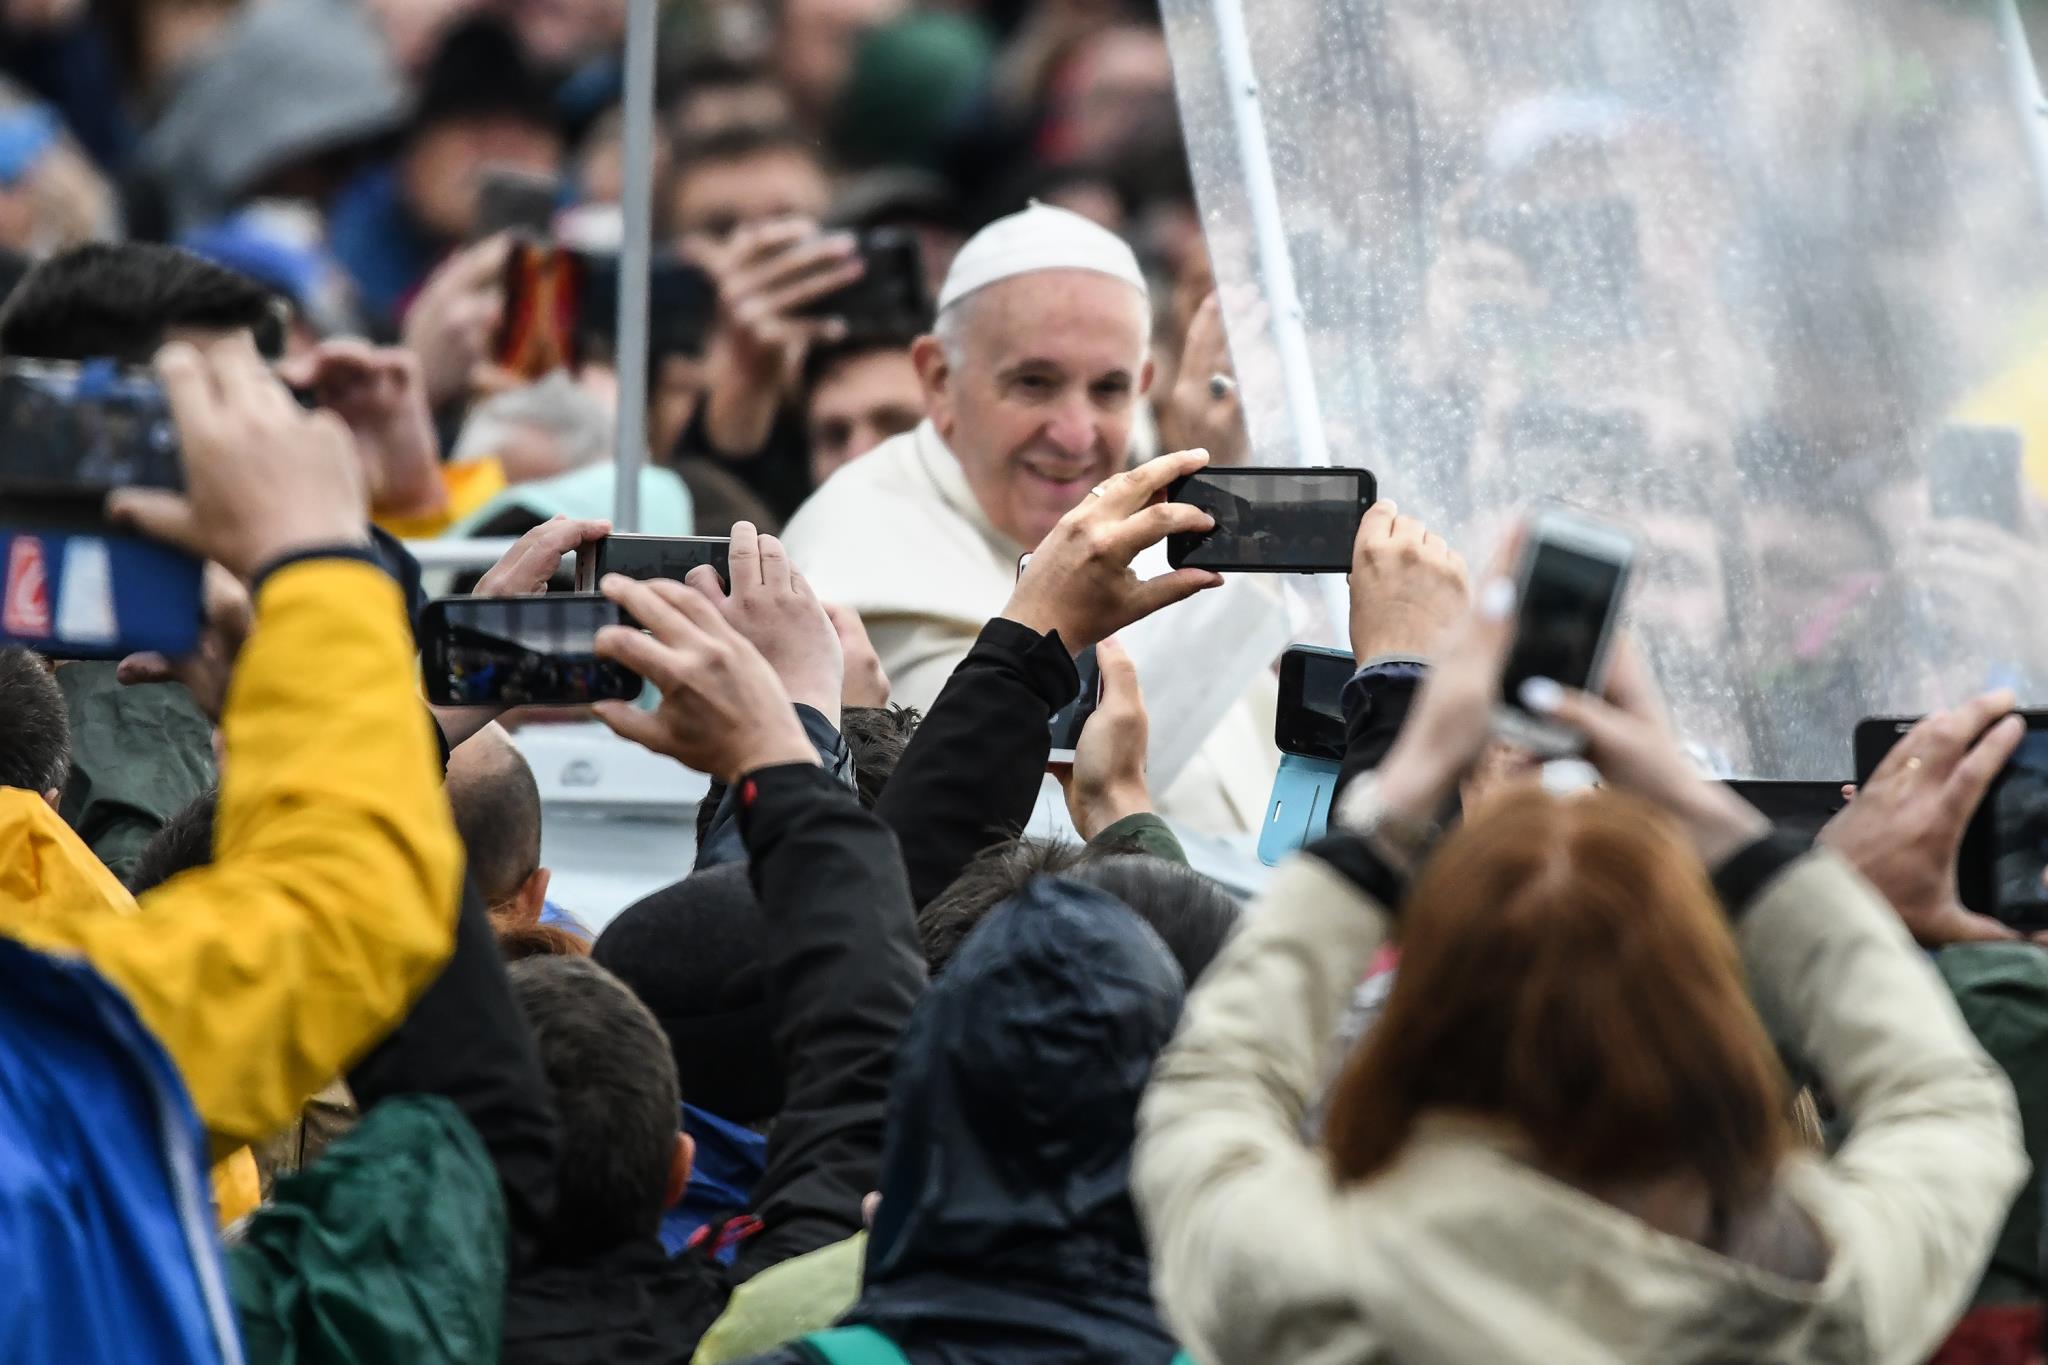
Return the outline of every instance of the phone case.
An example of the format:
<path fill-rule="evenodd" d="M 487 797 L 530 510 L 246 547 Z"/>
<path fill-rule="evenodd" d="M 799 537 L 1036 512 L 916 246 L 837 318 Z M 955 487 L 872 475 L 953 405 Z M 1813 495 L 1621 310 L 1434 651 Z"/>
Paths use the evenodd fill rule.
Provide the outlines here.
<path fill-rule="evenodd" d="M 1258 848 L 1259 861 L 1272 867 L 1306 844 L 1322 836 L 1327 827 L 1331 801 L 1341 767 L 1335 763 L 1283 753 L 1261 832 Z"/>

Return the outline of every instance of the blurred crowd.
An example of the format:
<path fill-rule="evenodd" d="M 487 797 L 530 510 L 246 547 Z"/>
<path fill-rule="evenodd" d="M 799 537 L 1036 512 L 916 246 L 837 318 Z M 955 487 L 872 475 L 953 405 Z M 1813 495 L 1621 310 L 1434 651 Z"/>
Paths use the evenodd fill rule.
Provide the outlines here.
<path fill-rule="evenodd" d="M 757 1365 L 1263 1365 L 1301 1361 L 2039 1365 L 2045 1356 L 2048 962 L 2041 811 L 2003 800 L 2015 763 L 2041 764 L 2037 533 L 2024 403 L 2036 267 L 1999 229 L 1962 239 L 1866 192 L 1893 173 L 1831 159 L 1846 141 L 1948 176 L 1927 204 L 1987 226 L 2025 216 L 1983 16 L 1915 0 L 1866 25 L 1845 4 L 1251 3 L 1276 163 L 1338 458 L 1377 469 L 1382 498 L 1322 546 L 1341 729 L 1312 835 L 1252 895 L 1197 868 L 1195 834 L 1249 837 L 1277 817 L 1274 661 L 1301 624 L 1272 576 L 1172 566 L 1164 547 L 1219 520 L 1167 492 L 1282 428 L 1241 204 L 1219 178 L 1198 213 L 1188 155 L 1216 156 L 1206 18 L 1176 11 L 1176 69 L 1156 12 L 1122 0 L 706 0 L 661 5 L 642 531 L 721 538 L 721 565 L 584 582 L 618 617 L 578 644 L 641 691 L 567 713 L 592 741 L 710 782 L 695 819 L 635 826 L 670 866 L 665 885 L 600 924 L 563 900 L 543 851 L 541 789 L 508 704 L 434 705 L 434 610 L 533 606 L 614 541 L 621 382 L 602 315 L 623 230 L 622 0 L 0 0 L 0 376 L 69 375 L 57 412 L 103 411 L 119 377 L 150 390 L 178 477 L 104 489 L 79 468 L 0 468 L 0 1282 L 0 1358 L 10 1362 L 753 1362 Z M 1640 582 L 1599 677 L 1506 681 L 1530 612 L 1522 508 L 1543 494 L 1624 513 L 1641 545 Z M 1825 766 L 1874 692 L 1923 710 L 1825 822 L 1776 824 L 1721 775 Z M 109 648 L 141 624 L 103 567 L 108 544 L 164 550 L 200 584 L 191 650 Z M 430 605 L 418 541 L 489 536 L 496 545 Z M 1576 780 L 1516 744 L 1507 709 L 1568 739 Z M 2002 897 L 1972 903 L 1988 810 Z M 1098 706 L 1065 753 L 1051 726 L 1090 687 Z M 97 570 L 43 569 L 58 540 L 91 542 Z M 1250 539 L 1302 543 L 1296 507 Z M 1074 838 L 1027 836 L 1050 799 Z"/>

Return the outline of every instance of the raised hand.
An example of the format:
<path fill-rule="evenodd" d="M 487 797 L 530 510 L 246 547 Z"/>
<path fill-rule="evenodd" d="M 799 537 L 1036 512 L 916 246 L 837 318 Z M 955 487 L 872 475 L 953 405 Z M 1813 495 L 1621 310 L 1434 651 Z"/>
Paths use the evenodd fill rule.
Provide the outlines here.
<path fill-rule="evenodd" d="M 595 543 L 612 533 L 609 520 L 574 519 L 560 514 L 528 530 L 476 584 L 473 595 L 490 597 L 535 595 L 545 592 L 565 556 L 583 546 Z"/>
<path fill-rule="evenodd" d="M 270 563 L 297 550 L 367 542 L 365 478 L 348 427 L 332 412 L 306 413 L 268 369 L 249 337 L 243 334 L 213 343 L 203 351 L 183 342 L 165 346 L 156 363 L 180 441 L 186 484 L 184 494 L 129 488 L 110 495 L 107 509 L 112 519 L 220 565 L 245 582 Z"/>
<path fill-rule="evenodd" d="M 864 271 L 856 239 L 850 234 L 819 234 L 815 225 L 801 220 L 783 220 L 743 230 L 729 247 L 702 255 L 718 287 L 718 316 L 707 346 L 706 430 L 715 449 L 738 453 L 755 451 L 767 435 L 778 407 L 798 381 L 804 356 L 813 343 L 835 340 L 846 333 L 845 319 L 803 317 L 802 310 L 856 281 Z"/>
<path fill-rule="evenodd" d="M 1153 810 L 1146 771 L 1149 721 L 1135 664 L 1120 644 L 1111 638 L 1097 644 L 1097 659 L 1103 683 L 1100 704 L 1081 731 L 1071 772 L 1063 781 L 1070 816 L 1084 839 L 1092 839 L 1122 818 Z"/>
<path fill-rule="evenodd" d="M 891 685 L 874 646 L 857 611 L 839 604 L 827 603 L 826 610 L 839 637 L 844 663 L 844 680 L 842 702 L 844 707 L 880 708 L 888 706 L 891 695 Z"/>
<path fill-rule="evenodd" d="M 2024 721 L 2010 714 L 2016 700 L 2010 691 L 1982 695 L 1963 706 L 1927 716 L 1895 746 L 1850 803 L 1823 828 L 1818 841 L 1840 853 L 1888 899 L 1917 941 L 1930 948 L 1957 942 L 2011 939 L 2019 936 L 2006 925 L 1963 909 L 1957 894 L 1958 856 L 1966 829 L 1994 779 L 2025 734 Z"/>
<path fill-rule="evenodd" d="M 1469 598 L 1467 569 L 1463 558 L 1417 518 L 1400 515 L 1395 503 L 1383 499 L 1366 512 L 1355 538 L 1350 579 L 1350 639 L 1358 664 L 1389 655 L 1432 657 L 1466 614 Z"/>
<path fill-rule="evenodd" d="M 336 413 L 348 424 L 365 467 L 372 510 L 380 515 L 407 516 L 430 515 L 446 504 L 446 488 L 442 482 L 439 444 L 419 356 L 405 347 L 377 347 L 361 340 L 327 341 L 308 354 L 281 364 L 278 373 L 287 384 L 312 390 L 320 406 Z"/>
<path fill-rule="evenodd" d="M 1210 515 L 1191 505 L 1155 501 L 1173 481 L 1207 465 L 1207 452 L 1191 451 L 1163 456 L 1106 480 L 1059 522 L 1038 547 L 1002 615 L 1042 633 L 1058 630 L 1063 644 L 1076 653 L 1167 606 L 1223 583 L 1220 574 L 1186 567 L 1145 581 L 1130 568 L 1138 554 L 1172 534 L 1200 532 L 1214 528 Z"/>
<path fill-rule="evenodd" d="M 489 358 L 492 341 L 505 309 L 503 279 L 511 243 L 509 236 L 500 234 L 454 254 L 431 275 L 405 316 L 401 344 L 417 357 L 427 402 L 435 408 L 469 396 L 472 378 Z"/>
<path fill-rule="evenodd" d="M 791 701 L 811 706 L 837 725 L 843 690 L 843 657 L 839 633 L 817 595 L 791 565 L 786 550 L 776 537 L 760 535 L 752 522 L 734 523 L 729 553 L 730 595 L 721 590 L 715 569 L 700 565 L 686 579 L 771 665 Z"/>
<path fill-rule="evenodd" d="M 601 584 L 604 594 L 631 614 L 644 628 L 606 627 L 597 636 L 597 653 L 633 670 L 657 689 L 662 698 L 656 711 L 644 712 L 627 702 L 599 702 L 594 709 L 604 722 L 623 737 L 731 784 L 762 767 L 819 760 L 770 662 L 729 623 L 715 602 L 696 587 L 664 580 L 643 583 L 609 574 Z"/>

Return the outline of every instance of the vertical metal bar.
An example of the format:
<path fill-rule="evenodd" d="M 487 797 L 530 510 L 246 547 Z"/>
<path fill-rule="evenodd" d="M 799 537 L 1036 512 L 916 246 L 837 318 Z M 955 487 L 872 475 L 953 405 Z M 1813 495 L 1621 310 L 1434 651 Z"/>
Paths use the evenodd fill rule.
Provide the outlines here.
<path fill-rule="evenodd" d="M 625 53 L 622 220 L 623 230 L 618 277 L 618 328 L 615 349 L 619 402 L 616 424 L 614 530 L 627 534 L 638 530 L 640 473 L 646 458 L 649 350 L 648 294 L 651 263 L 652 187 L 654 171 L 654 114 L 658 0 L 630 0 Z"/>
<path fill-rule="evenodd" d="M 1229 98 L 1251 218 L 1262 289 L 1269 303 L 1286 400 L 1296 444 L 1295 463 L 1303 465 L 1325 465 L 1330 462 L 1307 341 L 1304 314 L 1297 292 L 1259 98 L 1259 89 L 1241 0 L 1213 0 L 1217 45 Z"/>
<path fill-rule="evenodd" d="M 2044 95 L 2024 24 L 2015 0 L 1996 0 L 1994 13 L 2011 96 L 2020 113 L 2029 158 L 2044 211 L 2048 211 L 2048 98 Z"/>

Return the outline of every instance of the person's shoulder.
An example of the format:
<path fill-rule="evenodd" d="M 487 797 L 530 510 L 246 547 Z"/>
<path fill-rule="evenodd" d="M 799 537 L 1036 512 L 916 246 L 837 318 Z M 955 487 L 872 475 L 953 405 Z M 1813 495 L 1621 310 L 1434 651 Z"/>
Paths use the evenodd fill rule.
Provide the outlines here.
<path fill-rule="evenodd" d="M 847 556 L 865 559 L 874 555 L 877 537 L 928 532 L 932 520 L 954 515 L 923 472 L 912 434 L 896 437 L 839 470 L 805 500 L 787 524 L 783 538 L 793 555 L 809 554 L 812 558 Z"/>

